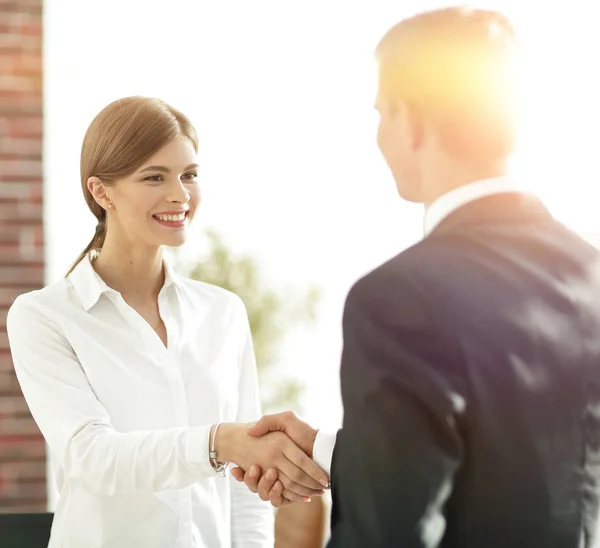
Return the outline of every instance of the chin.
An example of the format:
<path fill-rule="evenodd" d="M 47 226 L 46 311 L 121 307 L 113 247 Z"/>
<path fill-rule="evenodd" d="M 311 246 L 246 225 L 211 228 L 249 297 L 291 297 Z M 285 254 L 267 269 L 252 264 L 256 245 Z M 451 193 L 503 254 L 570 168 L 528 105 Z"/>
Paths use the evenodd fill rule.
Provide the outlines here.
<path fill-rule="evenodd" d="M 406 201 L 414 203 L 423 203 L 423 198 L 420 189 L 417 185 L 408 185 L 401 182 L 396 182 L 397 190 L 400 197 Z"/>
<path fill-rule="evenodd" d="M 417 177 L 408 173 L 409 170 L 405 169 L 394 169 L 390 166 L 391 171 L 394 179 L 399 196 L 406 201 L 414 203 L 423 203 L 423 198 L 420 185 Z"/>
<path fill-rule="evenodd" d="M 164 241 L 162 245 L 175 248 L 180 247 L 187 242 L 187 238 L 179 238 L 177 239 L 173 239 L 170 241 Z"/>
<path fill-rule="evenodd" d="M 153 241 L 154 245 L 170 247 L 175 248 L 182 246 L 188 240 L 187 234 L 179 233 L 181 234 L 162 235 L 162 237 L 154 238 Z"/>

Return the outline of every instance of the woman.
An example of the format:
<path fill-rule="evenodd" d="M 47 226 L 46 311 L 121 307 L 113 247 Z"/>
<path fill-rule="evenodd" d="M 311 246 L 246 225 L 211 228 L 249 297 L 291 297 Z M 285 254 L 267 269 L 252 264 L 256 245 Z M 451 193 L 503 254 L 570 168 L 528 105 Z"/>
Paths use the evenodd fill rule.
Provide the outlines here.
<path fill-rule="evenodd" d="M 225 475 L 225 463 L 233 462 L 246 469 L 253 464 L 276 468 L 288 495 L 303 498 L 320 493 L 327 476 L 281 432 L 254 439 L 247 434 L 247 423 L 260 417 L 256 370 L 246 311 L 240 299 L 221 288 L 179 277 L 163 260 L 161 247 L 183 245 L 200 201 L 196 132 L 186 116 L 159 100 L 132 96 L 112 103 L 94 119 L 85 136 L 81 154 L 81 180 L 85 200 L 98 221 L 95 236 L 62 282 L 18 297 L 9 311 L 7 327 L 16 373 L 30 410 L 45 438 L 55 463 L 59 495 L 49 547 L 91 548 L 264 547 L 273 545 L 272 512 L 261 500 Z"/>

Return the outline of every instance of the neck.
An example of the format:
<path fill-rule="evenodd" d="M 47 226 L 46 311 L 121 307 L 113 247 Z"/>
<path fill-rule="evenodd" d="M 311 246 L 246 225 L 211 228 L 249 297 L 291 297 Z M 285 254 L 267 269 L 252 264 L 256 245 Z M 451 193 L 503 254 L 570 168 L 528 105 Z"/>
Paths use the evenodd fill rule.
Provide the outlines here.
<path fill-rule="evenodd" d="M 120 245 L 107 238 L 98 257 L 93 264 L 95 269 L 107 285 L 120 293 L 128 303 L 142 305 L 156 302 L 160 291 L 164 283 L 164 276 L 162 252 L 162 248 L 145 248 Z"/>
<path fill-rule="evenodd" d="M 455 189 L 472 183 L 478 181 L 506 176 L 508 172 L 507 163 L 502 161 L 495 165 L 482 168 L 477 168 L 454 165 L 442 162 L 434 164 L 436 166 L 423 176 L 424 204 L 429 205 L 443 195 Z"/>

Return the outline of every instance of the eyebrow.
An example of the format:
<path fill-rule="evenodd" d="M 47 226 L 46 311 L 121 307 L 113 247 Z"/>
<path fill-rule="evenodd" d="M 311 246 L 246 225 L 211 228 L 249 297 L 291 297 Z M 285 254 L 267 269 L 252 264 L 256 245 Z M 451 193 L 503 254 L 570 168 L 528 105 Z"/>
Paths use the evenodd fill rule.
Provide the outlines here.
<path fill-rule="evenodd" d="M 149 166 L 139 171 L 139 173 L 143 173 L 147 172 L 154 171 L 165 173 L 170 173 L 170 169 L 168 167 L 162 166 Z M 185 167 L 184 171 L 187 171 L 191 169 L 196 169 L 200 167 L 197 163 L 192 163 Z"/>

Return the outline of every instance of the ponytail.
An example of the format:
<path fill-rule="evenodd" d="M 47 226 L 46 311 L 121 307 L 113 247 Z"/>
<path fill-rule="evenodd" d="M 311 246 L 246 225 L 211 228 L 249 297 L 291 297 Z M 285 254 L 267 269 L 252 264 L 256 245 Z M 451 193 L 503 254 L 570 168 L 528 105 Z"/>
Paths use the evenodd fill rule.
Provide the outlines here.
<path fill-rule="evenodd" d="M 76 267 L 89 253 L 91 251 L 95 249 L 101 249 L 104 243 L 106 235 L 106 225 L 105 218 L 101 218 L 97 224 L 95 234 L 90 242 L 77 258 L 72 265 L 65 276 L 68 277 Z"/>

